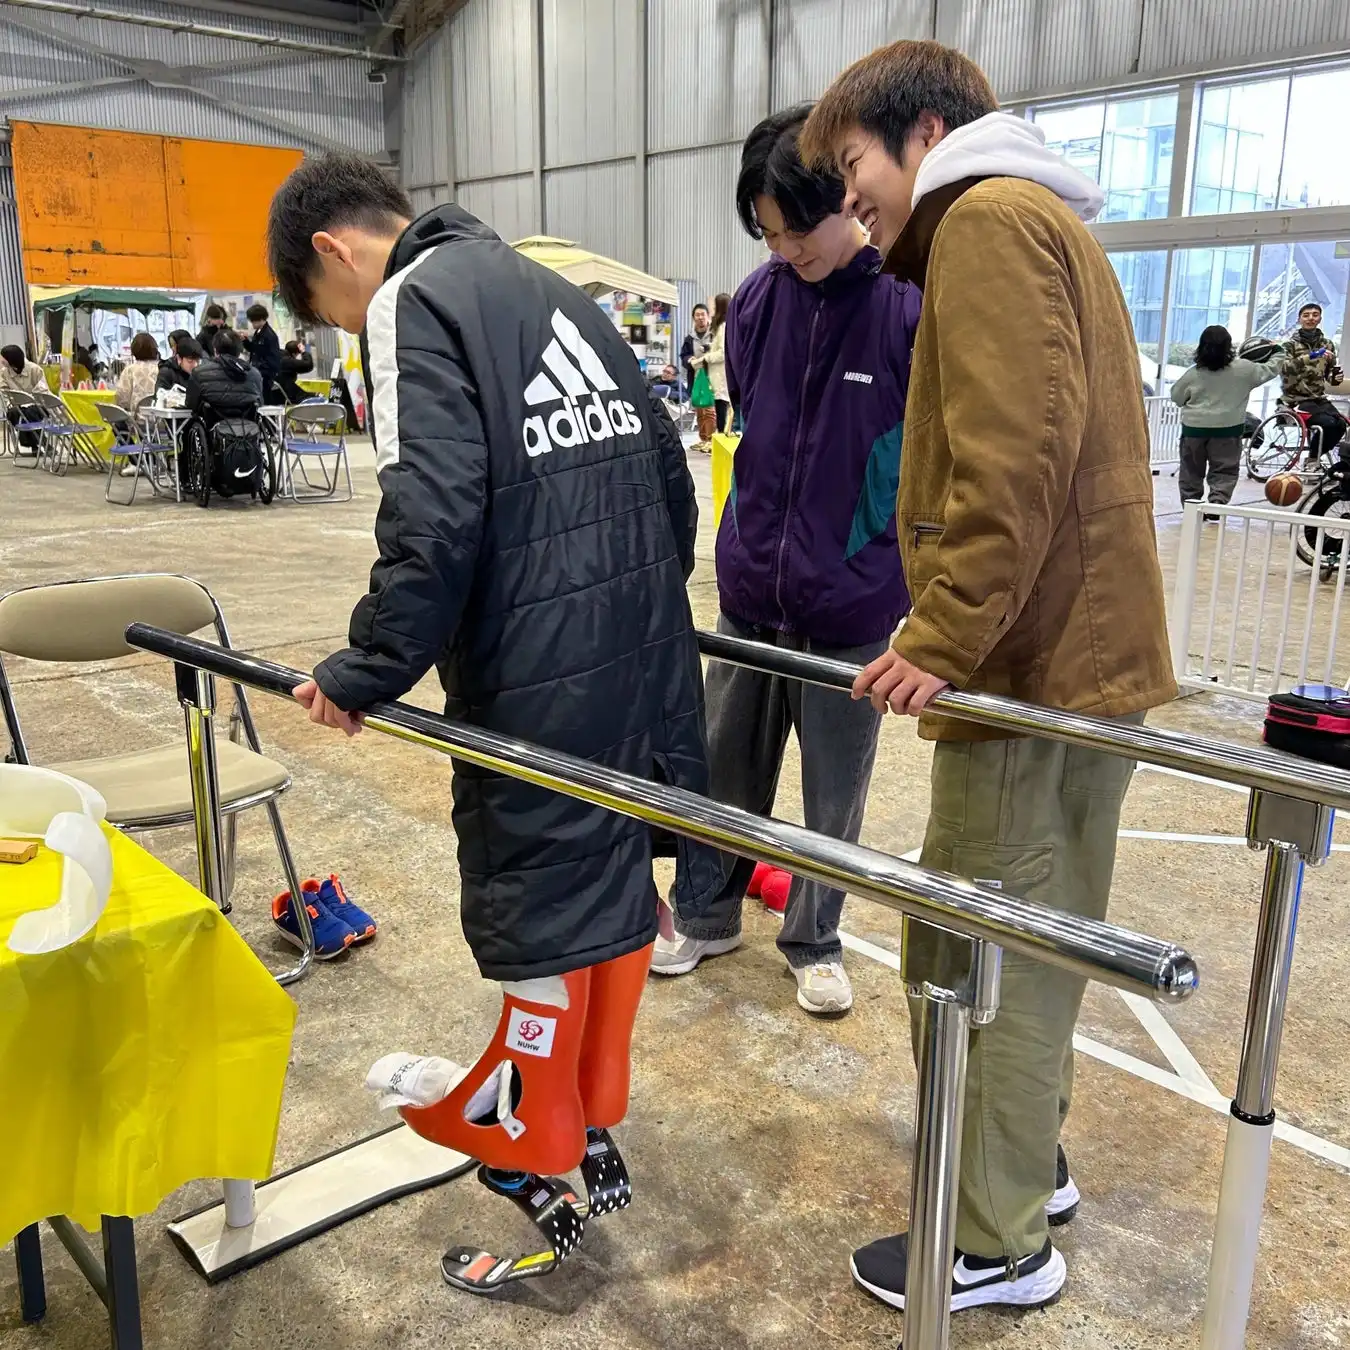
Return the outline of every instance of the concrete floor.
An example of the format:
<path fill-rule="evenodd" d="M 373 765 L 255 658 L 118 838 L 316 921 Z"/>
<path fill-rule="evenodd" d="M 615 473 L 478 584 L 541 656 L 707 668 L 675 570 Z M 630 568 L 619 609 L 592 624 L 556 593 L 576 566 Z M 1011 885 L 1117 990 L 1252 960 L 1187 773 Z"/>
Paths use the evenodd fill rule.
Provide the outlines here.
<path fill-rule="evenodd" d="M 858 999 L 850 1018 L 821 1024 L 802 1015 L 772 940 L 774 920 L 752 905 L 744 949 L 684 979 L 652 985 L 638 1027 L 633 1111 L 619 1138 L 636 1183 L 635 1208 L 593 1227 L 582 1251 L 557 1275 L 489 1302 L 447 1290 L 436 1267 L 443 1248 L 466 1239 L 508 1251 L 525 1235 L 510 1212 L 467 1179 L 384 1208 L 212 1290 L 197 1280 L 163 1234 L 165 1220 L 212 1195 L 210 1182 L 191 1184 L 137 1224 L 147 1346 L 162 1350 L 232 1345 L 280 1350 L 432 1347 L 766 1349 L 799 1345 L 894 1347 L 901 1319 L 851 1288 L 846 1264 L 851 1247 L 905 1223 L 914 1098 L 901 987 L 893 969 L 856 951 L 847 956 Z M 1147 1026 L 1115 992 L 1090 989 L 1082 1021 L 1077 1100 L 1065 1140 L 1085 1199 L 1079 1220 L 1060 1236 L 1072 1278 L 1058 1307 L 1028 1316 L 962 1314 L 952 1343 L 972 1347 L 1188 1347 L 1197 1343 L 1225 1124 L 1223 1112 L 1180 1094 L 1174 1067 L 1223 1096 L 1233 1089 L 1262 861 L 1237 844 L 1126 837 L 1120 847 L 1113 919 L 1191 947 L 1204 970 L 1201 996 Z M 393 1047 L 472 1059 L 495 1020 L 496 990 L 479 979 L 459 931 L 447 761 L 370 733 L 353 743 L 311 727 L 292 706 L 260 697 L 254 702 L 264 742 L 295 774 L 285 813 L 303 872 L 339 871 L 383 924 L 375 946 L 321 968 L 297 990 L 300 1014 L 276 1165 L 286 1168 L 382 1124 L 361 1085 L 372 1059 Z M 373 554 L 374 474 L 368 453 L 357 453 L 355 502 L 314 508 L 103 504 L 101 481 L 79 470 L 60 480 L 0 462 L 0 589 L 81 575 L 152 569 L 184 570 L 214 589 L 242 647 L 307 670 L 341 640 Z M 1350 1347 L 1350 1171 L 1304 1141 L 1276 1144 L 1248 1347 Z M 1350 1157 L 1346 1053 L 1350 1003 L 1343 953 L 1350 912 L 1344 856 L 1308 878 L 1280 1078 L 1281 1117 Z M 150 658 L 73 671 L 13 664 L 17 698 L 37 759 L 66 759 L 179 734 L 166 666 Z M 100 1304 L 49 1238 L 50 1315 L 40 1331 L 20 1326 L 9 1252 L 0 1255 L 0 1349 L 90 1350 L 107 1343 Z M 920 842 L 929 752 L 906 723 L 889 722 L 882 739 L 863 840 L 898 854 Z M 1140 771 L 1125 805 L 1129 831 L 1235 836 L 1242 830 L 1244 798 L 1221 787 Z M 290 957 L 269 930 L 266 901 L 280 887 L 264 821 L 243 824 L 234 922 L 274 968 Z M 1159 711 L 1155 722 L 1251 742 L 1259 733 L 1254 706 L 1207 695 Z M 898 948 L 896 917 L 865 901 L 848 901 L 844 929 L 889 953 Z M 716 617 L 709 528 L 690 592 L 700 625 Z M 190 839 L 184 830 L 154 840 L 159 854 L 190 873 Z M 795 766 L 788 766 L 779 814 L 796 818 Z M 1160 518 L 1163 557 L 1175 554 L 1176 518 Z M 416 699 L 436 707 L 438 691 L 424 683 Z M 706 500 L 708 461 L 694 464 Z"/>

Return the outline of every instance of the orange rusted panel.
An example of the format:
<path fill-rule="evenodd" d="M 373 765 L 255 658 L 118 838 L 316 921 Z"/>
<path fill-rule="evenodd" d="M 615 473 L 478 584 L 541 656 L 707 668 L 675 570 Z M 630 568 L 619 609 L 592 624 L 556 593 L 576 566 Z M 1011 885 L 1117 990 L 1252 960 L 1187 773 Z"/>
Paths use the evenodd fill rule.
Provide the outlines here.
<path fill-rule="evenodd" d="M 267 209 L 276 187 L 303 157 L 299 151 L 15 121 L 12 125 L 12 143 L 21 233 L 28 281 L 37 284 L 83 284 L 255 291 L 271 289 L 263 250 Z"/>

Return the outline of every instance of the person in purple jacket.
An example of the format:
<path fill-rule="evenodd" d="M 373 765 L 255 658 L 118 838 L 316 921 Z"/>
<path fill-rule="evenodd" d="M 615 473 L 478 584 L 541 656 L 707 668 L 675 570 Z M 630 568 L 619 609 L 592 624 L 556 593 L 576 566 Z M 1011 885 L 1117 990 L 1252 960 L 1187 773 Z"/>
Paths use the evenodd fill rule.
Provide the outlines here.
<path fill-rule="evenodd" d="M 716 545 L 721 632 L 865 665 L 884 651 L 909 603 L 900 565 L 894 517 L 910 356 L 922 298 L 916 288 L 881 273 L 881 259 L 856 220 L 843 214 L 843 182 L 804 167 L 795 144 L 810 104 L 773 114 L 750 132 L 743 149 L 736 204 L 745 229 L 776 255 L 741 283 L 727 320 L 726 363 L 731 397 L 745 422 Z M 760 814 L 772 809 L 789 729 L 795 730 L 801 751 L 804 819 L 810 829 L 853 841 L 859 834 L 881 720 L 869 705 L 833 692 L 713 661 L 705 680 L 712 796 Z M 840 1015 L 853 1004 L 838 931 L 844 892 L 794 877 L 778 944 L 797 980 L 799 1006 L 813 1014 Z M 695 918 L 674 914 L 674 937 L 657 939 L 652 970 L 676 976 L 741 945 L 741 907 L 754 864 L 728 857 L 729 881 L 715 902 Z"/>

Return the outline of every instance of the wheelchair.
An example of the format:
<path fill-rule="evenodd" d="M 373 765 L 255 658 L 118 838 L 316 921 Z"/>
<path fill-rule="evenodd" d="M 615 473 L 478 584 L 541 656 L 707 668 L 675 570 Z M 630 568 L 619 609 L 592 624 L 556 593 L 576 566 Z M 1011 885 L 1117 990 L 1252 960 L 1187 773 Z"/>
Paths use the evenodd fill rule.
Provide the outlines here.
<path fill-rule="evenodd" d="M 222 499 L 246 495 L 266 505 L 271 503 L 275 495 L 281 448 L 275 426 L 266 417 L 222 417 L 209 427 L 201 417 L 194 417 L 184 429 L 179 459 L 180 481 L 184 494 L 206 509 L 213 494 Z"/>

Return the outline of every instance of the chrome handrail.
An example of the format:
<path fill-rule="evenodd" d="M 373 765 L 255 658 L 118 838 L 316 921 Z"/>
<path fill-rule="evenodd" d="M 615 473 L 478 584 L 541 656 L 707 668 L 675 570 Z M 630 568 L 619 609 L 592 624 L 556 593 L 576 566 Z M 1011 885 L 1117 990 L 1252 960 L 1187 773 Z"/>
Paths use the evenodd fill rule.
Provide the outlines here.
<path fill-rule="evenodd" d="M 975 939 L 988 941 L 1078 975 L 1161 1000 L 1177 1001 L 1192 993 L 1199 979 L 1193 959 L 1181 948 L 1113 925 L 1044 907 L 850 843 L 815 834 L 799 826 L 738 810 L 685 790 L 632 776 L 576 757 L 461 723 L 402 703 L 381 703 L 366 711 L 365 726 L 577 798 L 727 851 L 783 866 L 798 875 L 866 897 L 909 915 Z M 127 644 L 222 678 L 286 698 L 308 675 L 264 659 L 139 623 L 127 628 Z"/>
<path fill-rule="evenodd" d="M 1060 741 L 1218 780 L 1350 811 L 1350 772 L 1260 746 L 1249 747 L 1217 739 L 1144 726 L 1029 704 L 999 695 L 947 689 L 931 702 L 931 711 L 1003 730 Z M 850 690 L 862 668 L 845 662 L 723 634 L 699 630 L 698 640 L 701 651 L 710 658 L 837 690 Z"/>

